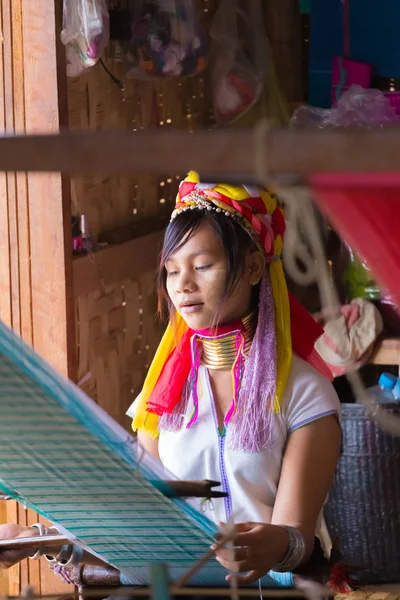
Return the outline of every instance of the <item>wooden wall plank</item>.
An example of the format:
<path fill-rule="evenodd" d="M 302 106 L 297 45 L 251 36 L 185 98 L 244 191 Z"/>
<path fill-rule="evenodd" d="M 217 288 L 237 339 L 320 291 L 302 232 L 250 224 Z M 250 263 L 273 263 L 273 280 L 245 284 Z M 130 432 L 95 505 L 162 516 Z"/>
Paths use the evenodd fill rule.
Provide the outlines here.
<path fill-rule="evenodd" d="M 11 325 L 11 295 L 9 242 L 8 215 L 7 176 L 5 172 L 0 172 L 0 204 L 1 208 L 0 213 L 0 317 L 6 324 Z M 7 0 L 0 0 L 0 34 L 1 38 L 0 42 L 0 130 L 3 134 L 6 130 L 6 117 L 5 113 L 6 105 L 6 82 L 5 80 L 7 68 L 5 66 L 10 59 L 10 55 L 6 53 L 6 47 L 3 43 L 5 36 L 9 32 L 5 29 L 8 25 L 3 17 L 3 5 Z"/>
<path fill-rule="evenodd" d="M 27 174 L 18 172 L 15 176 L 15 185 L 17 201 L 16 214 L 18 240 L 17 244 L 18 252 L 19 294 L 18 302 L 20 307 L 20 318 L 19 329 L 24 340 L 31 344 L 33 343 L 32 320 L 31 285 L 30 262 L 29 204 Z M 13 91 L 14 129 L 16 133 L 22 133 L 26 131 L 25 105 L 24 53 L 22 21 L 22 0 L 13 0 L 12 5 L 13 39 Z"/>
<path fill-rule="evenodd" d="M 1 175 L 0 186 L 0 199 L 2 208 L 0 219 L 0 233 L 1 237 L 0 246 L 2 256 L 0 260 L 0 294 L 3 298 L 0 302 L 0 318 L 15 329 L 17 333 L 21 333 L 21 314 L 19 296 L 19 258 L 18 235 L 18 195 L 16 185 L 16 174 L 11 172 Z M 14 103 L 14 85 L 17 79 L 22 76 L 21 69 L 20 52 L 18 52 L 22 42 L 21 20 L 20 6 L 13 4 L 12 0 L 1 0 L 1 30 L 3 35 L 2 46 L 3 57 L 2 64 L 2 121 L 1 126 L 4 131 L 11 134 L 16 131 L 15 116 L 19 110 L 23 118 L 24 110 L 16 97 Z M 27 560 L 22 563 L 8 570 L 2 582 L 5 588 L 4 593 L 19 594 L 22 586 L 26 586 L 29 578 Z M 5 522 L 18 522 L 25 525 L 24 515 L 20 512 L 17 502 L 9 501 L 4 509 Z M 18 132 L 24 132 L 23 127 Z"/>
<path fill-rule="evenodd" d="M 75 338 L 72 293 L 72 252 L 69 183 L 59 175 L 14 173 L 0 174 L 0 318 L 8 324 L 60 371 L 73 376 L 75 361 Z M 57 132 L 61 121 L 65 124 L 67 115 L 65 70 L 59 41 L 62 2 L 51 0 L 0 0 L 0 30 L 3 38 L 0 47 L 0 131 L 10 133 Z M 56 578 L 45 562 L 25 561 L 8 571 L 1 581 L 2 593 L 19 596 L 22 586 L 33 585 L 38 594 L 63 593 L 71 590 Z M 39 516 L 14 502 L 8 502 L 2 513 L 2 520 L 27 525 L 37 521 Z"/>
<path fill-rule="evenodd" d="M 69 183 L 58 174 L 37 174 L 29 173 L 27 181 L 28 199 L 28 213 L 22 223 L 29 226 L 31 310 L 33 341 L 34 348 L 62 373 L 75 377 L 75 329 L 73 320 L 72 287 L 72 251 Z M 60 110 L 62 121 L 66 116 L 66 91 L 65 70 L 60 67 L 65 62 L 60 56 L 59 34 L 61 27 L 61 3 L 53 0 L 17 0 L 21 5 L 23 33 L 23 61 L 25 104 L 25 130 L 30 133 L 41 131 L 52 133 L 60 131 Z M 40 593 L 44 595 L 68 592 L 69 587 L 54 576 L 47 563 L 43 560 L 28 573 L 30 582 L 40 580 Z"/>
<path fill-rule="evenodd" d="M 8 571 L 0 569 L 0 596 L 6 596 L 9 590 L 8 577 Z M 0 499 L 0 523 L 7 523 L 7 506 L 6 501 Z"/>
<path fill-rule="evenodd" d="M 14 63 L 14 41 L 21 38 L 21 32 L 13 29 L 13 18 L 19 11 L 14 12 L 12 2 L 9 0 L 3 3 L 3 8 L 2 12 L 3 20 L 3 31 L 4 39 L 3 43 L 4 51 L 4 82 L 5 126 L 6 132 L 12 134 L 15 132 L 15 114 L 20 107 L 15 106 L 14 99 L 14 72 L 18 70 L 18 65 Z M 16 332 L 20 333 L 19 277 L 19 269 L 18 265 L 19 259 L 17 209 L 18 203 L 16 185 L 16 173 L 6 173 L 7 189 L 8 221 L 9 261 L 11 293 L 12 317 L 11 323 Z"/>
<path fill-rule="evenodd" d="M 10 596 L 20 595 L 21 587 L 20 572 L 21 570 L 20 565 L 16 565 L 8 570 L 8 580 L 9 590 L 8 592 Z M 17 502 L 13 501 L 7 501 L 7 522 L 12 523 L 18 522 L 18 506 Z"/>
<path fill-rule="evenodd" d="M 71 221 L 68 217 L 70 202 L 63 194 L 65 187 L 59 174 L 29 174 L 28 178 L 31 269 L 33 339 L 35 349 L 52 363 L 57 369 L 65 374 L 69 374 L 73 364 L 69 365 L 67 360 L 70 350 L 68 346 L 74 335 L 73 322 L 65 317 L 72 312 L 67 306 L 69 289 L 72 284 L 71 249 Z M 59 131 L 59 93 L 65 93 L 59 90 L 57 52 L 58 47 L 55 7 L 53 0 L 22 0 L 22 15 L 24 42 L 24 66 L 26 113 L 26 130 L 30 133 L 41 131 L 54 132 Z"/>
<path fill-rule="evenodd" d="M 288 102 L 299 102 L 303 100 L 302 57 L 302 37 L 301 18 L 298 0 L 279 0 L 279 2 L 272 0 L 266 1 L 266 22 L 267 32 L 271 47 L 273 60 L 274 64 L 282 90 Z"/>

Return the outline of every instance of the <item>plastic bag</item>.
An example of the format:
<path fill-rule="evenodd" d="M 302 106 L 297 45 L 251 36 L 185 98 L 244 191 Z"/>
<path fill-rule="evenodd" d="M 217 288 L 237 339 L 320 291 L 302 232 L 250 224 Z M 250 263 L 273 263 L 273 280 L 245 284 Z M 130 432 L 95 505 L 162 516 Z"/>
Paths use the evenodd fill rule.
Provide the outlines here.
<path fill-rule="evenodd" d="M 127 77 L 140 79 L 185 76 L 195 75 L 203 70 L 206 64 L 206 36 L 199 20 L 196 5 L 196 0 L 138 0 L 132 19 L 131 33 L 132 37 L 128 47 L 127 55 L 128 65 Z"/>
<path fill-rule="evenodd" d="M 248 111 L 259 99 L 265 82 L 267 71 L 268 42 L 264 26 L 264 16 L 260 0 L 221 0 L 220 4 L 211 27 L 213 72 L 212 77 L 213 108 L 215 119 L 219 122 L 229 122 L 238 118 Z"/>
<path fill-rule="evenodd" d="M 374 89 L 366 89 L 358 85 L 354 85 L 342 95 L 335 107 L 328 109 L 323 109 L 306 106 L 302 106 L 296 109 L 290 122 L 291 126 L 298 128 L 306 128 L 319 129 L 342 127 L 359 127 L 368 128 L 389 126 L 400 122 L 395 110 L 389 101 L 381 91 Z"/>
<path fill-rule="evenodd" d="M 358 257 L 346 243 L 345 245 L 348 257 L 348 262 L 343 274 L 343 280 L 346 299 L 348 301 L 358 298 L 374 301 L 381 299 L 381 292 L 380 288 L 373 279 L 372 274 L 365 261 Z"/>
<path fill-rule="evenodd" d="M 67 75 L 71 77 L 79 75 L 88 68 L 94 66 L 100 58 L 109 40 L 109 15 L 106 0 L 64 0 L 63 5 L 63 28 L 61 34 L 61 41 L 66 46 L 67 68 Z"/>
<path fill-rule="evenodd" d="M 298 108 L 294 113 L 290 123 L 292 127 L 300 128 L 317 129 L 348 127 L 369 128 L 384 127 L 392 125 L 398 125 L 400 121 L 396 111 L 387 98 L 381 91 L 374 89 L 366 89 L 360 86 L 353 86 L 341 96 L 336 106 L 330 109 L 323 109 L 304 106 Z M 392 327 L 397 330 L 400 326 L 400 321 L 394 300 L 390 299 L 386 302 L 382 296 L 386 297 L 380 286 L 375 283 L 368 263 L 360 259 L 350 247 L 343 243 L 342 254 L 347 256 L 346 265 L 342 274 L 342 282 L 347 300 L 355 298 L 364 298 L 374 302 L 380 302 L 386 326 L 393 316 Z M 342 190 L 342 195 L 348 194 L 348 203 L 351 199 L 352 190 Z M 366 214 L 373 214 L 370 206 Z M 372 190 L 372 194 L 376 193 L 376 189 Z M 386 192 L 382 191 L 383 199 Z M 341 262 L 345 262 L 342 257 Z"/>

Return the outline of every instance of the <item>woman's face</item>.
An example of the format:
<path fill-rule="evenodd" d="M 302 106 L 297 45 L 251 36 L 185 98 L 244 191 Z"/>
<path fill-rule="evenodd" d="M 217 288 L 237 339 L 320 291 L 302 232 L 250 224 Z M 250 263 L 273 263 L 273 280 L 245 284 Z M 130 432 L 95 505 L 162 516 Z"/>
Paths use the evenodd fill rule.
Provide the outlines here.
<path fill-rule="evenodd" d="M 244 271 L 238 283 L 228 299 L 222 303 L 227 275 L 227 257 L 224 249 L 216 234 L 208 224 L 203 224 L 173 256 L 166 263 L 167 278 L 166 282 L 168 294 L 175 308 L 191 329 L 198 330 L 206 329 L 215 325 L 215 317 L 218 316 L 218 323 L 223 324 L 245 317 L 251 310 L 252 285 L 258 282 L 260 276 L 255 275 L 251 257 L 258 253 L 249 254 Z"/>

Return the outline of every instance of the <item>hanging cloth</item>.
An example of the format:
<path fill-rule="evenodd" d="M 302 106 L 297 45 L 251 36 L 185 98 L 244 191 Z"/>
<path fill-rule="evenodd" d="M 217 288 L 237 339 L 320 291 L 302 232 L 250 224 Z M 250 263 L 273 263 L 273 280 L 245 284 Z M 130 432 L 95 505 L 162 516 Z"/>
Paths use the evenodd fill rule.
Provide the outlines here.
<path fill-rule="evenodd" d="M 311 14 L 311 0 L 299 0 L 299 4 L 300 14 L 308 15 Z"/>
<path fill-rule="evenodd" d="M 350 45 L 350 0 L 342 0 L 343 10 L 343 56 L 334 58 L 332 72 L 332 85 L 331 96 L 332 106 L 335 106 L 344 92 L 348 90 L 353 85 L 359 85 L 364 88 L 369 88 L 371 83 L 372 71 L 372 67 L 368 64 L 350 59 L 351 52 Z"/>
<path fill-rule="evenodd" d="M 310 184 L 314 191 L 317 204 L 340 235 L 370 267 L 376 281 L 393 296 L 398 305 L 400 305 L 400 246 L 399 242 L 400 228 L 400 174 L 331 174 L 327 175 L 317 175 L 311 178 Z"/>

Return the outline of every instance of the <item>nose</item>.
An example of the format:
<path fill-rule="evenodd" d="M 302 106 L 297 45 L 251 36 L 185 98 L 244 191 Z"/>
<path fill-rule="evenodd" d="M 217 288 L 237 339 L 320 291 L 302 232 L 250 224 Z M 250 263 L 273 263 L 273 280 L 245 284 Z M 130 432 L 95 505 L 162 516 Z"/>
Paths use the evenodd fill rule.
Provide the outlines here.
<path fill-rule="evenodd" d="M 195 290 L 195 284 L 189 270 L 184 269 L 186 270 L 182 270 L 177 278 L 176 285 L 176 293 L 179 294 L 189 293 Z"/>

